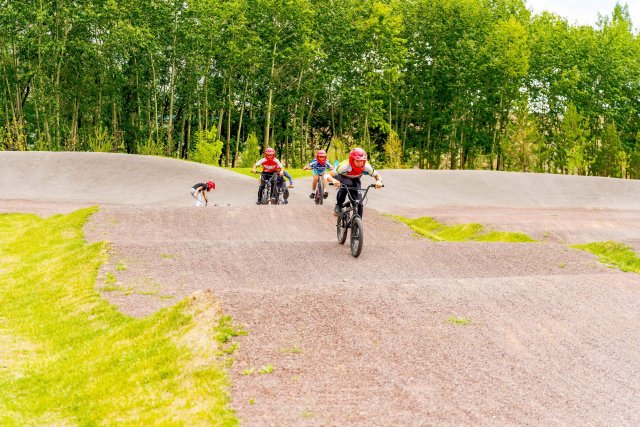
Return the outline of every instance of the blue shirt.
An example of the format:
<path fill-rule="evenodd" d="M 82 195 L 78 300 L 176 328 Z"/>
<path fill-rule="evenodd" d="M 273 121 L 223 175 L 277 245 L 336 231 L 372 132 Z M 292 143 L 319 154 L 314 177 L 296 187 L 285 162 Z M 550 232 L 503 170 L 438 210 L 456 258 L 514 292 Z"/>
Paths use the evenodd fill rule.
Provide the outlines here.
<path fill-rule="evenodd" d="M 317 174 L 323 174 L 327 168 L 328 169 L 334 170 L 334 166 L 327 160 L 326 159 L 324 164 L 320 164 L 317 160 L 318 159 L 314 159 L 307 165 Z"/>

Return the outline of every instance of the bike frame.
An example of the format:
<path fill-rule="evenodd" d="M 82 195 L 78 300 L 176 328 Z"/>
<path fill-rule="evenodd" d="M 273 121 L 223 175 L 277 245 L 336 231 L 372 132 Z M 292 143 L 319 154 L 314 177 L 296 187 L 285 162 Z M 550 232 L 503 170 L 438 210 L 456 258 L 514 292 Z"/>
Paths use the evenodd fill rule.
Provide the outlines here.
<path fill-rule="evenodd" d="M 361 204 L 363 208 L 366 204 L 366 198 L 369 190 L 375 187 L 375 185 L 371 184 L 364 189 L 359 189 L 358 191 L 356 187 L 349 187 L 341 183 L 340 189 L 346 189 L 349 205 L 350 206 L 345 207 L 346 201 L 342 207 L 344 209 L 342 213 L 344 215 L 348 215 L 349 219 L 347 223 L 347 228 L 350 228 L 351 224 L 355 216 L 360 217 L 357 209 Z M 354 199 L 352 194 L 353 189 L 362 194 L 360 201 Z M 352 191 L 349 191 L 350 188 Z"/>

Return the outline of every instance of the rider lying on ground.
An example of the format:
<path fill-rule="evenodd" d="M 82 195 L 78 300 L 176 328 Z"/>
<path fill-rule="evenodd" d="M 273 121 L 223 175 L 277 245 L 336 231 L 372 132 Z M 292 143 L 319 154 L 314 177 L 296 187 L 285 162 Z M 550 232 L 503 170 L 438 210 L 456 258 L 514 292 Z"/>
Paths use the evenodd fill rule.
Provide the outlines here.
<path fill-rule="evenodd" d="M 353 148 L 350 153 L 348 160 L 341 162 L 334 171 L 329 172 L 332 178 L 333 186 L 342 184 L 349 188 L 353 199 L 360 201 L 361 176 L 364 174 L 370 175 L 376 179 L 375 188 L 378 189 L 382 187 L 381 176 L 375 170 L 367 160 L 367 155 L 364 149 L 360 148 Z M 337 193 L 337 198 L 333 213 L 337 216 L 340 212 L 347 195 L 347 190 L 341 187 Z M 363 208 L 359 205 L 358 212 L 361 218 L 363 215 Z"/>

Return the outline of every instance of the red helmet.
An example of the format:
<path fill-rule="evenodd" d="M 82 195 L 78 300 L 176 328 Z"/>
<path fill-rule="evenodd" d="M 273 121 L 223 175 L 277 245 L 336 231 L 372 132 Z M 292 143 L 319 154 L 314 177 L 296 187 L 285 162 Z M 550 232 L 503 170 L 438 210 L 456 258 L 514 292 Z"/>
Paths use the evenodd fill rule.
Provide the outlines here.
<path fill-rule="evenodd" d="M 327 156 L 326 152 L 323 150 L 318 150 L 316 154 L 316 160 L 319 162 L 323 162 L 326 160 Z"/>
<path fill-rule="evenodd" d="M 265 157 L 268 159 L 273 159 L 275 156 L 275 151 L 273 148 L 269 147 L 265 149 Z"/>
<path fill-rule="evenodd" d="M 367 155 L 364 149 L 360 148 L 355 148 L 350 151 L 349 158 L 349 162 L 352 168 L 357 169 L 359 169 L 354 163 L 355 160 L 366 161 L 367 159 Z"/>
<path fill-rule="evenodd" d="M 209 191 L 212 189 L 215 189 L 215 184 L 212 180 L 208 180 L 206 184 L 208 192 Z"/>

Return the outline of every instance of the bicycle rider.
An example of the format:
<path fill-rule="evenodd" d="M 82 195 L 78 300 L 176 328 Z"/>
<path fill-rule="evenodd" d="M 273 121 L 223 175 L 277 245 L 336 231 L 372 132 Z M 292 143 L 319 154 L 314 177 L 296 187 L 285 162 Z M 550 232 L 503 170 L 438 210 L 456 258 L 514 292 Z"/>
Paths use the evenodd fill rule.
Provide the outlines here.
<path fill-rule="evenodd" d="M 327 180 L 325 175 L 326 169 L 334 170 L 334 166 L 327 160 L 327 153 L 323 150 L 318 150 L 316 154 L 316 158 L 303 167 L 303 170 L 307 170 L 311 169 L 313 173 L 312 191 L 309 197 L 312 199 L 315 197 L 315 193 L 318 181 L 321 176 L 324 183 L 324 188 L 325 190 L 322 196 L 325 200 L 328 196 L 328 192 L 326 191 L 327 185 Z"/>
<path fill-rule="evenodd" d="M 266 184 L 272 177 L 274 173 L 278 173 L 281 178 L 283 174 L 283 167 L 280 161 L 275 156 L 275 151 L 272 147 L 265 148 L 265 156 L 254 164 L 252 169 L 252 173 L 256 173 L 256 168 L 261 165 L 263 169 L 260 177 L 260 181 L 257 204 L 261 204 L 262 194 Z"/>
<path fill-rule="evenodd" d="M 336 167 L 334 171 L 329 172 L 332 178 L 332 182 L 336 185 L 342 184 L 348 187 L 354 199 L 359 201 L 361 196 L 360 193 L 361 183 L 360 179 L 364 173 L 376 179 L 375 188 L 379 190 L 382 186 L 382 182 L 380 174 L 375 170 L 367 160 L 367 154 L 363 148 L 355 148 L 350 151 L 348 160 L 345 160 Z M 341 213 L 341 208 L 347 196 L 347 189 L 340 187 L 337 193 L 336 204 L 334 208 L 334 215 L 337 216 Z M 362 219 L 363 213 L 363 209 L 361 205 L 358 208 L 358 214 Z"/>

